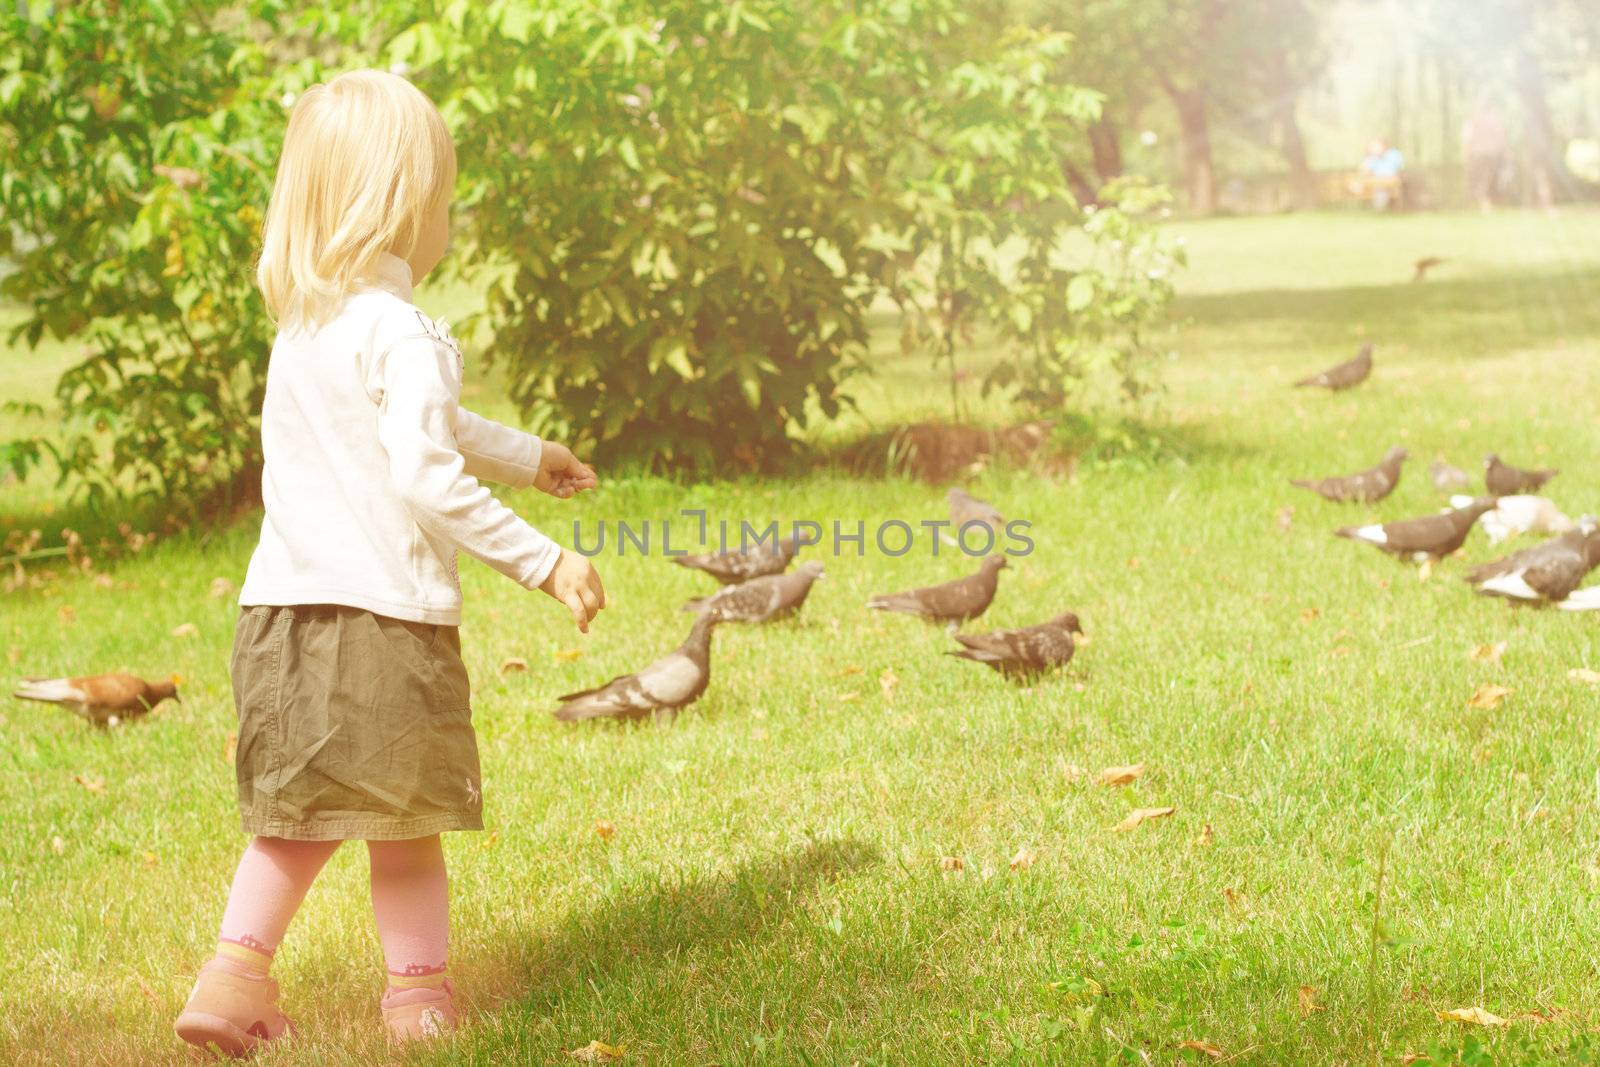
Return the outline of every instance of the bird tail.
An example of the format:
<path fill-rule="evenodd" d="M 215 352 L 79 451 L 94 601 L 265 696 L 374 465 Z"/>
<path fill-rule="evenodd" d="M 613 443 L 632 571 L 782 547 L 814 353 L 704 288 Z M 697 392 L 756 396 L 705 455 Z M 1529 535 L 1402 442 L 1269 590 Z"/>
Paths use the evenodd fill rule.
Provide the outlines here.
<path fill-rule="evenodd" d="M 1290 484 L 1294 486 L 1314 491 L 1316 491 L 1317 487 L 1316 483 L 1310 480 L 1302 479 L 1291 479 Z"/>
<path fill-rule="evenodd" d="M 1292 384 L 1297 388 L 1322 386 L 1326 384 L 1324 374 L 1320 373 L 1297 381 Z"/>
<path fill-rule="evenodd" d="M 979 649 L 965 647 L 957 650 L 946 650 L 944 654 L 975 662 L 986 663 L 992 662 L 999 658 L 992 653 Z"/>
<path fill-rule="evenodd" d="M 1590 586 L 1573 592 L 1557 605 L 1560 609 L 1570 611 L 1579 611 L 1600 610 L 1600 586 Z"/>
<path fill-rule="evenodd" d="M 1496 595 L 1519 600 L 1541 600 L 1540 594 L 1529 586 L 1521 574 L 1512 573 L 1495 576 L 1484 581 L 1478 587 L 1478 592 L 1487 595 Z"/>
<path fill-rule="evenodd" d="M 39 702 L 56 703 L 79 699 L 81 695 L 71 685 L 70 680 L 63 678 L 26 678 L 24 682 L 13 694 L 15 698 Z"/>
<path fill-rule="evenodd" d="M 617 715 L 619 710 L 613 706 L 602 702 L 590 699 L 588 693 L 581 693 L 559 699 L 569 701 L 554 711 L 554 717 L 560 721 L 573 722 Z"/>
<path fill-rule="evenodd" d="M 1474 502 L 1474 497 L 1468 494 L 1452 494 L 1449 499 L 1450 504 L 1452 508 L 1459 509 L 1471 506 Z"/>
<path fill-rule="evenodd" d="M 703 610 L 709 598 L 707 597 L 697 597 L 689 600 L 684 603 L 681 610 L 685 612 L 689 612 L 698 613 Z"/>
<path fill-rule="evenodd" d="M 917 614 L 922 614 L 920 606 L 916 600 L 904 594 L 886 594 L 871 597 L 866 606 L 871 610 L 881 610 Z"/>

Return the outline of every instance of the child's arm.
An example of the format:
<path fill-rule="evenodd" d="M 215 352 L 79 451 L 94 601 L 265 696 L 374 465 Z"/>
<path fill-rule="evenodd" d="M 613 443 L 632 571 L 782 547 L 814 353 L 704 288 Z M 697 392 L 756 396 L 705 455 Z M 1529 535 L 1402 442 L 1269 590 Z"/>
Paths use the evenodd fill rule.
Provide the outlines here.
<path fill-rule="evenodd" d="M 379 401 L 378 437 L 389 458 L 389 474 L 415 521 L 430 533 L 447 541 L 530 589 L 541 587 L 563 553 L 559 546 L 501 503 L 467 471 L 467 461 L 457 441 L 461 365 L 454 350 L 431 337 L 417 336 L 396 342 L 380 354 L 369 374 L 370 390 Z"/>
<path fill-rule="evenodd" d="M 478 415 L 458 406 L 455 425 L 457 447 L 465 458 L 465 473 L 480 479 L 490 479 L 515 488 L 524 488 L 530 485 L 559 498 L 566 498 L 597 485 L 595 472 L 576 458 L 566 446 L 550 442 Z"/>

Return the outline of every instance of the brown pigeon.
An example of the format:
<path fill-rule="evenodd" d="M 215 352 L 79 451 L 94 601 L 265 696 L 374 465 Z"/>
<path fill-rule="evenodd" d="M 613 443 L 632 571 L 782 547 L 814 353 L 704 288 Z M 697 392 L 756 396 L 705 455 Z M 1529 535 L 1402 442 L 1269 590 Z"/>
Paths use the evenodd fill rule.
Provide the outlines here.
<path fill-rule="evenodd" d="M 1441 257 L 1429 256 L 1415 260 L 1412 282 L 1422 281 L 1430 270 L 1446 261 Z"/>
<path fill-rule="evenodd" d="M 1495 506 L 1495 498 L 1479 497 L 1466 507 L 1439 514 L 1358 527 L 1345 527 L 1336 531 L 1337 536 L 1365 542 L 1398 556 L 1416 561 L 1441 558 L 1453 552 L 1463 544 L 1473 525 L 1481 515 Z"/>
<path fill-rule="evenodd" d="M 1074 634 L 1082 634 L 1080 622 L 1074 613 L 1066 612 L 1048 621 L 1030 627 L 979 634 L 953 633 L 953 638 L 965 647 L 947 652 L 948 655 L 982 663 L 1010 679 L 1025 679 L 1067 664 L 1075 653 Z"/>
<path fill-rule="evenodd" d="M 161 682 L 150 682 L 128 674 L 114 673 L 94 676 L 70 678 L 25 678 L 23 684 L 13 694 L 15 698 L 56 704 L 68 709 L 98 727 L 110 727 L 145 716 L 160 702 L 169 698 L 181 702 L 176 686 L 183 680 L 177 674 Z"/>
<path fill-rule="evenodd" d="M 799 538 L 791 537 L 772 544 L 766 541 L 759 541 L 742 550 L 731 549 L 721 552 L 667 557 L 678 565 L 703 571 L 724 584 L 735 584 L 755 578 L 784 572 L 799 550 L 802 542 Z"/>
<path fill-rule="evenodd" d="M 1000 513 L 993 505 L 972 496 L 960 488 L 951 488 L 947 494 L 951 522 L 957 531 L 971 523 L 980 523 L 989 527 L 998 534 L 1004 526 L 1004 520 Z"/>
<path fill-rule="evenodd" d="M 554 713 L 556 719 L 574 721 L 605 717 L 638 719 L 648 715 L 670 718 L 700 697 L 708 686 L 710 674 L 709 654 L 712 629 L 724 619 L 716 609 L 707 609 L 698 616 L 688 637 L 678 648 L 636 673 L 617 677 L 600 686 L 558 697 L 562 704 Z"/>
<path fill-rule="evenodd" d="M 1448 491 L 1467 488 L 1470 484 L 1470 477 L 1465 471 L 1446 462 L 1441 458 L 1435 458 L 1430 465 L 1430 476 L 1435 487 L 1442 491 Z"/>
<path fill-rule="evenodd" d="M 789 573 L 759 577 L 737 585 L 727 586 L 709 596 L 689 600 L 684 606 L 685 611 L 717 610 L 725 621 L 748 622 L 765 622 L 792 614 L 804 603 L 815 580 L 826 576 L 822 564 L 808 561 Z"/>
<path fill-rule="evenodd" d="M 929 620 L 953 624 L 966 621 L 981 615 L 991 603 L 997 590 L 998 572 L 1009 564 L 1003 555 L 990 555 L 984 559 L 978 571 L 965 577 L 937 585 L 899 593 L 876 595 L 869 600 L 867 607 L 874 610 L 884 610 L 917 615 Z"/>
<path fill-rule="evenodd" d="M 1371 504 L 1389 495 L 1398 483 L 1402 464 L 1408 457 L 1407 451 L 1399 446 L 1389 450 L 1383 460 L 1375 466 L 1352 475 L 1330 477 L 1318 480 L 1292 480 L 1291 484 L 1317 493 L 1328 500 L 1336 502 L 1354 501 Z"/>
<path fill-rule="evenodd" d="M 1514 467 L 1503 463 L 1497 454 L 1491 454 L 1485 457 L 1485 476 L 1486 488 L 1491 495 L 1500 496 L 1533 493 L 1560 472 L 1555 469 L 1544 469 L 1530 470 Z"/>
<path fill-rule="evenodd" d="M 1363 344 L 1354 358 L 1322 372 L 1295 382 L 1295 387 L 1316 387 L 1339 391 L 1350 388 L 1366 380 L 1371 373 L 1374 348 L 1372 341 Z"/>
<path fill-rule="evenodd" d="M 1474 569 L 1466 577 L 1481 594 L 1499 596 L 1514 600 L 1559 602 L 1565 600 L 1600 562 L 1600 530 L 1591 519 L 1581 521 L 1579 528 Z"/>

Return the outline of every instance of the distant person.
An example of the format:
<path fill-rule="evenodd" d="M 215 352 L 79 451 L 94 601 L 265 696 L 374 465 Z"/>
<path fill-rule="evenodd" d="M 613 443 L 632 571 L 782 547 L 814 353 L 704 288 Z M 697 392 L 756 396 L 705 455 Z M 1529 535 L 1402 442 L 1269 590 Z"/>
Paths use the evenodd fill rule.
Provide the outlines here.
<path fill-rule="evenodd" d="M 1375 210 L 1384 211 L 1400 200 L 1403 188 L 1404 157 L 1400 151 L 1379 138 L 1369 143 L 1366 156 L 1360 164 L 1358 185 L 1361 195 L 1369 198 Z"/>
<path fill-rule="evenodd" d="M 1483 212 L 1489 212 L 1493 209 L 1501 175 L 1507 158 L 1509 142 L 1506 126 L 1497 108 L 1489 100 L 1481 100 L 1463 125 L 1461 137 L 1469 194 Z"/>

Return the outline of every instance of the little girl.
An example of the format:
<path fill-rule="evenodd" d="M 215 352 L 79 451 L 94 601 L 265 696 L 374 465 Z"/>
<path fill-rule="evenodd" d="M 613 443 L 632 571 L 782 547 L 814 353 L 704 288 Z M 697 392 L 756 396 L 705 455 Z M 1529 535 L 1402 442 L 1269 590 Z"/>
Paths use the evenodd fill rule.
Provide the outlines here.
<path fill-rule="evenodd" d="M 451 334 L 412 305 L 412 287 L 437 264 L 447 247 L 449 202 L 457 171 L 453 145 L 438 110 L 406 80 L 387 73 L 360 70 L 304 92 L 290 118 L 265 226 L 257 283 L 280 326 L 270 360 L 262 420 L 264 521 L 242 590 L 231 667 L 238 728 L 237 779 L 243 830 L 253 836 L 237 868 L 213 958 L 203 966 L 175 1029 L 185 1041 L 239 1055 L 290 1030 L 268 972 L 274 951 L 316 875 L 343 839 L 367 841 L 373 906 L 389 979 L 380 1007 L 389 1032 L 398 1041 L 432 1036 L 455 1025 L 456 1012 L 446 975 L 448 908 L 441 831 L 482 829 L 480 771 L 458 634 L 461 604 L 455 552 L 462 549 L 521 584 L 563 601 L 583 632 L 606 600 L 598 576 L 584 556 L 562 549 L 496 500 L 478 479 L 539 488 L 561 499 L 597 484 L 594 472 L 564 447 L 487 420 L 458 406 L 464 360 Z"/>

